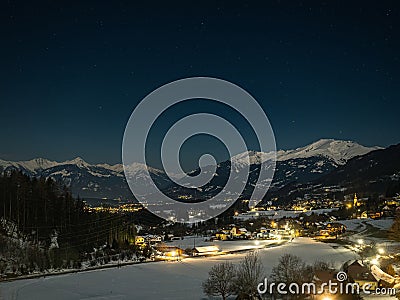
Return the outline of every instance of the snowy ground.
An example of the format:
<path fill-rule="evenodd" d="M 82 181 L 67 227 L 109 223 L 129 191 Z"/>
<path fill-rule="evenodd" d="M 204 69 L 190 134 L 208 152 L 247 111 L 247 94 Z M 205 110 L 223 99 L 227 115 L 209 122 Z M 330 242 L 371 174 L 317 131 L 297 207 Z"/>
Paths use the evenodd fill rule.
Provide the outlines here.
<path fill-rule="evenodd" d="M 239 214 L 240 215 L 234 217 L 235 219 L 242 220 L 249 220 L 254 219 L 265 216 L 270 218 L 271 219 L 280 219 L 285 217 L 288 218 L 294 218 L 299 217 L 300 214 L 305 214 L 307 215 L 316 214 L 318 215 L 328 213 L 337 210 L 337 208 L 330 208 L 326 209 L 319 209 L 306 211 L 306 212 L 298 210 L 299 211 L 291 210 L 278 210 L 256 211 L 250 211 L 245 213 Z"/>
<path fill-rule="evenodd" d="M 369 219 L 354 219 L 338 221 L 339 223 L 344 224 L 347 228 L 347 230 L 360 232 L 366 228 L 366 224 L 368 224 L 379 229 L 384 230 L 388 230 L 392 225 L 394 220 L 392 218 L 380 219 L 373 219 L 367 218 Z"/>
<path fill-rule="evenodd" d="M 338 221 L 340 223 L 346 226 L 348 231 L 354 231 L 359 232 L 365 229 L 366 227 L 365 223 L 367 219 L 352 219 L 348 220 L 344 220 Z"/>
<path fill-rule="evenodd" d="M 0 290 L 4 299 L 55 299 L 59 300 L 70 299 L 186 299 L 208 299 L 202 292 L 201 284 L 206 278 L 209 270 L 214 264 L 224 261 L 238 262 L 246 254 L 232 254 L 228 255 L 205 258 L 196 258 L 186 259 L 181 262 L 157 262 L 127 266 L 120 268 L 93 271 L 34 279 L 16 281 L 0 284 Z M 271 248 L 258 250 L 264 265 L 266 276 L 270 273 L 272 268 L 277 262 L 280 256 L 286 253 L 298 255 L 310 263 L 316 260 L 322 260 L 332 262 L 338 267 L 345 261 L 355 258 L 355 254 L 349 250 L 341 247 L 333 247 L 328 244 L 320 243 L 307 238 L 297 238 L 292 242 Z"/>
<path fill-rule="evenodd" d="M 206 240 L 210 238 L 190 236 L 186 236 L 183 240 L 176 240 L 166 243 L 169 246 L 175 246 L 179 247 L 183 249 L 189 248 L 193 248 L 196 246 L 212 246 L 210 245 L 216 246 L 222 251 L 234 251 L 250 249 L 257 249 L 270 246 L 279 242 L 276 240 L 244 240 L 224 241 L 220 241 L 216 240 L 212 242 Z"/>
<path fill-rule="evenodd" d="M 353 231 L 354 233 L 345 237 L 349 240 L 355 243 L 361 239 L 368 243 L 368 241 L 373 241 L 379 245 L 383 243 L 387 245 L 397 246 L 398 243 L 395 243 L 387 239 L 385 231 L 389 229 L 393 223 L 393 218 L 383 219 L 367 219 L 355 219 L 340 221 L 339 222 L 345 225 L 349 231 Z M 373 226 L 369 228 L 367 225 Z M 380 230 L 383 234 L 379 234 Z M 378 228 L 378 233 L 376 231 Z"/>
<path fill-rule="evenodd" d="M 368 221 L 367 224 L 369 224 L 373 226 L 382 230 L 386 230 L 390 229 L 393 224 L 394 220 L 395 219 L 389 218 L 391 219 L 387 218 L 388 219 L 373 219 Z"/>
<path fill-rule="evenodd" d="M 346 235 L 344 239 L 353 244 L 357 245 L 361 240 L 365 245 L 369 245 L 375 243 L 378 248 L 382 248 L 386 253 L 395 253 L 399 252 L 400 248 L 400 242 L 395 242 L 387 238 L 387 234 L 386 232 L 392 225 L 394 221 L 393 218 L 388 218 L 384 219 L 355 219 L 340 221 L 339 222 L 346 225 L 347 229 L 353 233 Z"/>

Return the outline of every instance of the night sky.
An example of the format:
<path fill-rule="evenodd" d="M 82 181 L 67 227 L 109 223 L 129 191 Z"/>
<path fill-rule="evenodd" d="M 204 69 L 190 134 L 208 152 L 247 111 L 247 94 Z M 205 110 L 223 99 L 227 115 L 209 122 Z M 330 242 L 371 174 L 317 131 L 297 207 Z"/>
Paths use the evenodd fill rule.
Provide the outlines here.
<path fill-rule="evenodd" d="M 244 88 L 258 100 L 266 112 L 274 129 L 278 148 L 287 149 L 302 146 L 322 138 L 353 140 L 361 144 L 386 146 L 400 142 L 399 118 L 400 100 L 400 14 L 398 1 L 316 1 L 262 1 L 268 4 L 258 5 L 245 1 L 234 3 L 230 1 L 196 2 L 138 5 L 131 1 L 110 1 L 106 3 L 86 1 L 67 2 L 57 1 L 3 1 L 0 5 L 0 30 L 2 40 L 0 50 L 0 88 L 1 136 L 0 159 L 21 160 L 42 157 L 60 161 L 80 156 L 92 163 L 108 162 L 113 163 L 121 162 L 121 145 L 125 125 L 136 104 L 151 91 L 164 84 L 182 78 L 196 76 L 209 76 L 228 80 Z M 188 141 L 187 150 L 201 150 L 198 143 Z M 212 105 L 199 105 L 200 111 L 212 109 Z M 196 108 L 195 102 L 190 108 Z"/>

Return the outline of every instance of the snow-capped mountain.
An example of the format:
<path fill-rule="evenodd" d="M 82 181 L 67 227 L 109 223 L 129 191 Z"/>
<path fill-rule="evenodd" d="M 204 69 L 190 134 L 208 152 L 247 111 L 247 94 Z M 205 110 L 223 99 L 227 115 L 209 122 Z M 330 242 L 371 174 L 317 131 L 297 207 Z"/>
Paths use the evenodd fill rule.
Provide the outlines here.
<path fill-rule="evenodd" d="M 334 161 L 336 164 L 341 165 L 345 164 L 348 160 L 356 156 L 360 156 L 370 152 L 374 150 L 382 149 L 383 148 L 378 146 L 370 147 L 366 147 L 359 144 L 351 141 L 347 141 L 328 139 L 322 139 L 307 146 L 295 149 L 296 150 L 280 151 L 277 153 L 278 161 L 282 161 L 290 159 L 303 158 L 307 158 L 311 157 L 322 156 Z"/>
<path fill-rule="evenodd" d="M 32 160 L 16 162 L 0 160 L 0 168 L 14 168 L 26 171 L 27 172 L 32 174 L 36 174 L 42 170 L 52 167 L 56 166 L 60 163 L 41 158 L 32 159 Z"/>
<path fill-rule="evenodd" d="M 329 139 L 320 139 L 312 144 L 292 150 L 280 150 L 276 152 L 276 161 L 285 161 L 293 159 L 301 159 L 313 157 L 325 157 L 332 161 L 338 165 L 343 165 L 350 159 L 356 156 L 360 156 L 374 150 L 383 149 L 378 146 L 370 147 L 366 147 L 352 141 L 348 141 Z M 246 158 L 248 153 L 250 164 L 259 164 L 273 158 L 273 152 L 265 152 L 250 151 L 233 156 L 232 159 L 242 164 L 246 163 Z"/>
<path fill-rule="evenodd" d="M 343 197 L 343 192 L 347 194 L 361 193 L 391 196 L 395 196 L 400 187 L 400 144 L 396 144 L 384 149 L 369 152 L 364 155 L 351 158 L 347 163 L 336 168 L 327 174 L 318 178 L 315 180 L 311 180 L 303 184 L 296 182 L 288 184 L 281 189 L 271 191 L 269 198 L 278 198 L 282 203 L 289 202 L 298 197 L 304 197 L 306 194 L 311 195 L 315 194 L 318 195 L 330 193 L 330 197 L 335 197 L 335 193 L 339 197 Z"/>
<path fill-rule="evenodd" d="M 339 166 L 343 165 L 350 159 L 357 156 L 361 156 L 374 150 L 383 149 L 377 146 L 371 147 L 366 147 L 351 141 L 347 141 L 328 139 L 321 139 L 309 145 L 292 150 L 280 150 L 276 152 L 276 165 L 274 179 L 271 185 L 271 189 L 278 189 L 292 182 L 298 182 L 302 183 L 316 179 L 331 172 Z M 249 161 L 251 166 L 261 166 L 268 169 L 269 164 L 261 164 L 274 158 L 274 152 L 266 152 L 249 151 L 234 156 L 231 159 L 240 165 L 245 165 Z"/>
<path fill-rule="evenodd" d="M 0 172 L 5 172 L 13 170 L 19 170 L 33 177 L 40 177 L 51 178 L 64 184 L 71 189 L 74 195 L 85 198 L 134 199 L 127 184 L 122 164 L 111 165 L 107 164 L 91 164 L 79 157 L 62 162 L 56 162 L 40 158 L 27 161 L 16 162 L 0 160 Z M 145 174 L 146 165 L 138 163 L 134 163 L 126 167 L 128 177 L 134 179 L 142 189 L 139 193 L 145 194 L 150 180 Z M 160 170 L 149 167 L 148 169 L 151 176 L 158 186 L 165 188 L 170 182 L 167 176 Z"/>
<path fill-rule="evenodd" d="M 276 162 L 274 178 L 270 186 L 270 190 L 278 190 L 287 185 L 294 182 L 303 183 L 315 180 L 331 172 L 354 157 L 364 155 L 374 150 L 381 149 L 380 147 L 365 147 L 354 142 L 328 139 L 322 139 L 307 146 L 298 148 L 293 150 L 280 150 L 276 152 Z M 193 199 L 200 198 L 209 198 L 221 191 L 229 176 L 231 165 L 230 160 L 217 164 L 215 175 L 211 181 L 199 190 L 195 190 L 173 185 L 167 190 L 167 194 L 173 195 L 178 197 L 182 195 L 190 195 Z M 271 166 L 268 161 L 274 157 L 274 152 L 266 152 L 248 151 L 232 157 L 231 161 L 235 161 L 239 168 L 243 167 L 249 164 L 249 178 L 244 192 L 241 196 L 245 198 L 250 196 L 257 180 L 261 168 L 265 168 L 266 173 Z M 201 170 L 204 173 L 210 172 L 211 168 L 206 167 Z M 264 185 L 266 189 L 270 182 L 262 182 L 258 184 Z M 192 172 L 197 175 L 200 171 L 199 169 Z"/>
<path fill-rule="evenodd" d="M 0 172 L 19 169 L 30 176 L 51 178 L 64 184 L 70 188 L 75 196 L 79 195 L 84 198 L 111 198 L 134 199 L 127 184 L 122 164 L 111 165 L 107 164 L 91 164 L 78 157 L 74 159 L 62 162 L 58 162 L 40 158 L 24 161 L 16 162 L 0 160 Z M 277 161 L 275 175 L 271 185 L 271 189 L 279 189 L 291 182 L 305 182 L 319 178 L 346 163 L 350 159 L 380 148 L 381 147 L 366 147 L 353 142 L 328 139 L 323 139 L 306 146 L 291 150 L 280 150 L 276 152 Z M 145 169 L 147 168 L 156 184 L 168 194 L 179 196 L 193 193 L 200 197 L 206 197 L 220 190 L 226 182 L 230 172 L 231 161 L 226 161 L 218 164 L 213 179 L 203 187 L 195 190 L 181 187 L 174 184 L 163 171 L 138 163 L 134 163 L 126 167 L 128 178 L 135 181 L 140 188 L 139 195 L 146 195 L 151 180 L 146 176 Z M 250 174 L 245 194 L 251 193 L 252 188 L 257 180 L 260 167 L 271 168 L 270 164 L 260 164 L 269 160 L 273 157 L 273 153 L 250 151 L 234 156 L 231 160 L 235 160 L 240 166 L 248 163 L 246 157 L 248 152 L 250 164 Z M 209 172 L 209 168 L 205 167 L 202 171 Z M 193 173 L 199 172 L 201 170 L 194 170 Z"/>

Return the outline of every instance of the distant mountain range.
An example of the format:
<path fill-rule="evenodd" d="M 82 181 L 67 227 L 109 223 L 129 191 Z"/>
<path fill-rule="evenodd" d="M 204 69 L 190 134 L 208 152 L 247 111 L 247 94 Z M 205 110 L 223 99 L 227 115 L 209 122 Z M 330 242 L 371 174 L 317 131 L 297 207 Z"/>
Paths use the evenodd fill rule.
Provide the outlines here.
<path fill-rule="evenodd" d="M 365 147 L 354 142 L 329 139 L 322 139 L 307 146 L 291 150 L 279 150 L 276 154 L 277 159 L 275 175 L 271 185 L 272 192 L 283 190 L 289 186 L 322 180 L 328 184 L 340 183 L 343 178 L 340 174 L 350 165 L 362 169 L 355 161 L 360 161 L 360 164 L 366 164 L 363 158 L 374 153 L 383 153 L 392 148 L 384 149 L 377 147 Z M 8 172 L 12 170 L 19 170 L 31 176 L 52 178 L 69 186 L 74 195 L 84 198 L 133 199 L 133 195 L 129 190 L 121 164 L 114 165 L 102 164 L 90 164 L 79 158 L 63 162 L 52 161 L 40 158 L 27 161 L 16 162 L 0 160 L 0 172 Z M 226 182 L 230 172 L 231 160 L 237 162 L 239 166 L 247 165 L 246 152 L 233 157 L 229 160 L 218 164 L 212 180 L 201 188 L 195 189 L 182 187 L 173 183 L 163 171 L 149 167 L 148 169 L 153 179 L 160 188 L 167 194 L 177 198 L 184 195 L 194 199 L 202 199 L 210 197 L 219 191 Z M 249 196 L 256 181 L 261 163 L 270 160 L 273 154 L 253 151 L 249 151 L 250 165 L 250 175 L 244 192 L 241 196 L 245 198 Z M 143 189 L 138 192 L 145 197 L 148 189 L 150 179 L 145 175 L 144 171 L 147 166 L 143 164 L 135 163 L 127 167 L 129 177 L 138 182 Z M 201 171 L 207 172 L 215 168 L 205 167 Z M 199 173 L 200 170 L 193 170 L 192 174 Z M 328 174 L 332 174 L 332 179 L 328 179 Z M 268 167 L 268 163 L 262 166 Z"/>
<path fill-rule="evenodd" d="M 335 195 L 356 193 L 361 194 L 394 196 L 400 192 L 400 144 L 396 144 L 384 149 L 375 150 L 361 156 L 357 156 L 348 160 L 346 164 L 341 165 L 334 169 L 330 172 L 311 181 L 305 182 L 292 182 L 277 190 L 273 190 L 269 192 L 269 198 L 277 198 L 284 202 L 289 202 L 297 197 L 304 197 L 304 195 L 321 195 L 326 194 Z"/>
<path fill-rule="evenodd" d="M 0 172 L 8 172 L 12 170 L 19 170 L 32 177 L 40 177 L 51 178 L 69 187 L 74 195 L 83 198 L 99 198 L 134 200 L 133 196 L 127 184 L 122 164 L 111 165 L 105 164 L 90 164 L 78 157 L 72 160 L 61 162 L 52 161 L 40 158 L 27 161 L 16 162 L 0 160 Z M 144 171 L 147 165 L 135 163 L 128 166 L 128 176 L 133 178 L 142 184 L 144 190 L 140 192 L 145 194 L 148 179 Z M 170 182 L 169 178 L 162 171 L 148 167 L 153 179 L 161 188 L 165 188 Z"/>
<path fill-rule="evenodd" d="M 366 147 L 351 141 L 347 141 L 328 139 L 322 139 L 309 145 L 292 150 L 279 150 L 276 154 L 276 161 L 275 174 L 269 190 L 272 191 L 271 195 L 277 196 L 281 196 L 280 191 L 285 191 L 285 187 L 295 184 L 302 184 L 314 181 L 325 176 L 341 166 L 345 165 L 349 160 L 383 148 L 379 147 Z M 172 185 L 164 191 L 168 195 L 175 198 L 181 195 L 189 196 L 192 200 L 205 199 L 210 198 L 217 193 L 221 191 L 227 181 L 230 171 L 231 161 L 235 161 L 240 165 L 247 165 L 247 153 L 250 161 L 249 179 L 243 192 L 240 198 L 249 198 L 253 190 L 260 171 L 260 167 L 269 168 L 271 164 L 260 164 L 271 159 L 274 153 L 269 153 L 250 151 L 232 157 L 230 161 L 226 161 L 218 164 L 213 178 L 210 182 L 200 189 L 190 189 L 175 185 Z M 210 172 L 213 168 L 202 168 L 202 172 Z M 194 170 L 192 174 L 198 174 L 201 170 Z M 269 182 L 261 183 L 267 187 Z"/>

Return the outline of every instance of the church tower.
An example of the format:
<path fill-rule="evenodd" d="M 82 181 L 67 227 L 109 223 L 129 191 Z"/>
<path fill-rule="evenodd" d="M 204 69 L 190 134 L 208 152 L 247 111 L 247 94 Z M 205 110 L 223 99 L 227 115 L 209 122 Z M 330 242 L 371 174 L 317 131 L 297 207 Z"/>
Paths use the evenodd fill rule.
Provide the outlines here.
<path fill-rule="evenodd" d="M 358 201 L 356 193 L 354 195 L 353 206 L 356 207 L 358 206 Z"/>

